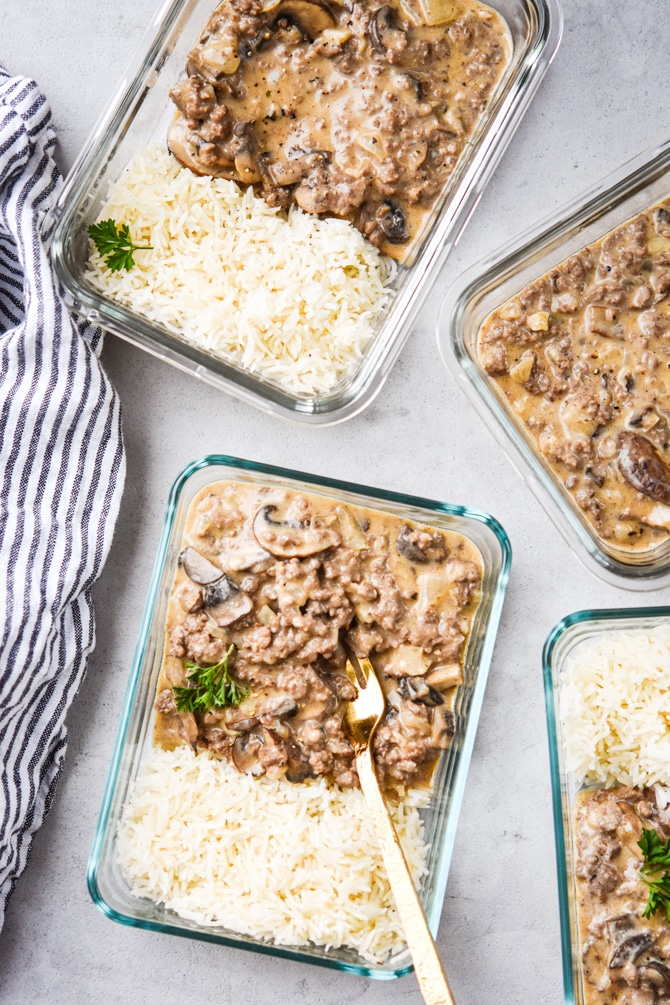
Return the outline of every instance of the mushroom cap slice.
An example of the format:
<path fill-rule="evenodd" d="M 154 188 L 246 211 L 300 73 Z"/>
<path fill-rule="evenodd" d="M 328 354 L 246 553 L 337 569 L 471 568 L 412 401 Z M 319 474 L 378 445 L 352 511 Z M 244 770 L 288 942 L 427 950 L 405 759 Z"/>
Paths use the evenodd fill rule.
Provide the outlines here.
<path fill-rule="evenodd" d="M 314 526 L 307 521 L 302 522 L 297 520 L 274 521 L 271 516 L 278 511 L 276 505 L 267 505 L 258 510 L 253 523 L 253 533 L 260 546 L 274 556 L 280 558 L 306 557 L 340 544 L 341 536 L 333 527 Z"/>
<path fill-rule="evenodd" d="M 215 565 L 202 555 L 195 549 L 189 546 L 182 551 L 179 557 L 179 562 L 190 579 L 199 585 L 207 585 L 213 583 L 222 577 L 224 571 Z"/>
<path fill-rule="evenodd" d="M 628 430 L 621 433 L 619 437 L 620 452 L 618 462 L 619 469 L 624 478 L 636 489 L 651 498 L 659 502 L 670 504 L 670 468 L 651 442 L 645 437 Z"/>
<path fill-rule="evenodd" d="M 402 244 L 409 240 L 410 234 L 405 214 L 403 210 L 397 203 L 389 198 L 380 203 L 375 214 L 375 219 L 380 231 L 388 242 L 392 244 Z"/>
<path fill-rule="evenodd" d="M 644 930 L 635 932 L 620 942 L 612 956 L 608 966 L 612 969 L 617 969 L 622 968 L 627 964 L 635 961 L 644 951 L 650 947 L 653 941 L 653 935 L 647 930 Z"/>
<path fill-rule="evenodd" d="M 248 594 L 240 590 L 234 582 L 223 574 L 217 581 L 206 586 L 203 592 L 203 606 L 209 616 L 221 627 L 226 627 L 248 614 L 253 609 L 253 601 Z"/>
<path fill-rule="evenodd" d="M 445 561 L 448 556 L 448 551 L 442 534 L 437 531 L 425 531 L 417 527 L 413 528 L 404 523 L 398 534 L 396 545 L 398 553 L 413 563 L 425 564 L 429 562 L 441 563 Z"/>
<path fill-rule="evenodd" d="M 434 709 L 432 729 L 430 741 L 431 746 L 438 749 L 448 749 L 455 734 L 455 719 L 453 711 L 443 705 Z"/>
<path fill-rule="evenodd" d="M 432 707 L 444 704 L 444 697 L 435 689 L 422 677 L 404 677 L 399 678 L 398 689 L 401 695 L 405 698 Z"/>
<path fill-rule="evenodd" d="M 285 17 L 297 24 L 304 33 L 312 40 L 323 31 L 336 26 L 336 18 L 329 4 L 323 0 L 282 0 L 274 9 L 277 19 Z"/>
<path fill-rule="evenodd" d="M 258 775 L 264 771 L 258 759 L 258 755 L 265 743 L 262 735 L 255 733 L 246 733 L 237 737 L 232 747 L 232 758 L 235 765 L 240 772 Z"/>

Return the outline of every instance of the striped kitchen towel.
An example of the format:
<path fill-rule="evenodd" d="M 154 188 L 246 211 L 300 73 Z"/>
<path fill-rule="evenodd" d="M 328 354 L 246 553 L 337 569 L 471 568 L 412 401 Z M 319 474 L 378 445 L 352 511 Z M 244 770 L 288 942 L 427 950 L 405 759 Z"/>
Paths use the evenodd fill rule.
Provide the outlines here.
<path fill-rule="evenodd" d="M 125 472 L 119 401 L 97 359 L 101 348 L 101 331 L 70 317 L 61 302 L 45 248 L 43 226 L 62 184 L 52 156 L 55 144 L 49 106 L 33 80 L 10 76 L 0 68 L 0 777 L 0 929 L 9 895 L 28 858 L 31 841 L 49 809 L 63 761 L 66 745 L 65 713 L 81 682 L 95 638 L 91 588 L 105 561 L 119 507 Z"/>

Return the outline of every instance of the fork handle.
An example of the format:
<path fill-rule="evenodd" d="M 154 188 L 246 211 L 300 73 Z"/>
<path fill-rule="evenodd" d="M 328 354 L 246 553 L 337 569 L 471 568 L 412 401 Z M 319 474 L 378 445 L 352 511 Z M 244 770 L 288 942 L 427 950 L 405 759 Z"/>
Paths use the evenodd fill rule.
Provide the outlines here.
<path fill-rule="evenodd" d="M 382 854 L 389 881 L 414 966 L 420 989 L 426 1005 L 456 1005 L 441 963 L 391 818 L 380 788 L 369 746 L 357 754 L 356 761 L 359 778 Z"/>

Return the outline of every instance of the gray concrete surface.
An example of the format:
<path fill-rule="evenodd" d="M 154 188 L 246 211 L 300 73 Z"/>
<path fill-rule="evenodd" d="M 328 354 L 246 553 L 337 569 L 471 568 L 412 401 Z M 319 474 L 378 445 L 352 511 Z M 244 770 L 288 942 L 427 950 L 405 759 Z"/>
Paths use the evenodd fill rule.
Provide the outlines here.
<path fill-rule="evenodd" d="M 128 459 L 127 486 L 112 553 L 96 590 L 98 641 L 85 682 L 70 713 L 67 764 L 51 814 L 36 840 L 29 868 L 16 887 L 0 942 L 0 999 L 1 1005 L 198 1002 L 315 1005 L 420 1003 L 414 976 L 387 985 L 280 960 L 116 926 L 96 911 L 86 891 L 85 869 L 169 487 L 180 468 L 199 455 L 218 451 L 490 510 L 509 531 L 514 551 L 513 572 L 471 767 L 438 941 L 459 1005 L 558 1005 L 562 1000 L 559 927 L 540 656 L 546 632 L 566 613 L 584 607 L 669 603 L 667 589 L 642 597 L 601 584 L 583 569 L 519 479 L 438 358 L 433 333 L 440 299 L 459 271 L 605 175 L 623 161 L 668 137 L 670 27 L 664 0 L 565 0 L 565 33 L 559 53 L 455 253 L 444 270 L 389 381 L 373 406 L 350 423 L 317 431 L 278 423 L 109 336 L 102 359 L 122 398 Z M 64 167 L 71 164 L 141 36 L 157 0 L 0 0 L 0 59 L 11 71 L 36 76 L 52 103 Z"/>

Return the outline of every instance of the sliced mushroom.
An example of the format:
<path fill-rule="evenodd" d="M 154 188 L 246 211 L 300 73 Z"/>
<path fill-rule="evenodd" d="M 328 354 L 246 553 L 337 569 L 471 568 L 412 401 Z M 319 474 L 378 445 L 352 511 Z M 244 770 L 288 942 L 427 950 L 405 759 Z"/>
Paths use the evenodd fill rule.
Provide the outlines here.
<path fill-rule="evenodd" d="M 452 740 L 455 733 L 455 722 L 454 715 L 452 710 L 444 707 L 439 707 L 434 710 L 433 721 L 430 743 L 433 748 L 446 749 L 450 746 Z"/>
<path fill-rule="evenodd" d="M 654 984 L 658 986 L 670 987 L 670 967 L 662 961 L 655 959 L 651 959 L 646 961 L 646 965 L 640 967 L 640 974 L 648 979 L 650 983 Z M 649 971 L 653 972 L 651 975 Z"/>
<path fill-rule="evenodd" d="M 257 717 L 253 717 L 232 721 L 226 721 L 226 727 L 230 730 L 241 733 L 247 733 L 252 731 L 258 725 L 259 721 Z"/>
<path fill-rule="evenodd" d="M 425 679 L 421 677 L 400 677 L 398 684 L 398 690 L 403 697 L 423 704 L 432 707 L 444 704 L 444 699 L 440 693 L 427 683 Z"/>
<path fill-rule="evenodd" d="M 335 27 L 336 23 L 336 18 L 330 5 L 324 0 L 283 0 L 276 8 L 278 19 L 286 18 L 298 25 L 305 35 L 313 41 L 322 31 Z"/>
<path fill-rule="evenodd" d="M 635 917 L 633 914 L 625 914 L 609 919 L 603 925 L 610 946 L 616 948 L 634 927 Z"/>
<path fill-rule="evenodd" d="M 246 733 L 237 737 L 232 747 L 232 759 L 239 772 L 257 775 L 262 773 L 262 767 L 258 759 L 258 755 L 265 743 L 263 737 L 257 733 Z"/>
<path fill-rule="evenodd" d="M 239 589 L 235 583 L 228 577 L 224 575 L 214 583 L 207 585 L 203 591 L 203 606 L 209 615 L 220 627 L 224 627 L 237 621 L 251 611 L 253 607 L 253 602 L 250 596 Z"/>
<path fill-rule="evenodd" d="M 422 564 L 432 561 L 440 563 L 446 560 L 448 553 L 442 534 L 436 531 L 431 533 L 419 528 L 412 528 L 406 524 L 401 527 L 397 537 L 396 546 L 398 553 L 412 562 Z"/>
<path fill-rule="evenodd" d="M 332 527 L 313 526 L 310 522 L 291 519 L 283 521 L 274 521 L 271 515 L 277 512 L 277 506 L 269 505 L 261 508 L 254 518 L 253 531 L 257 541 L 266 551 L 279 558 L 304 557 L 319 553 L 330 547 L 336 546 L 342 541 L 339 533 Z"/>
<path fill-rule="evenodd" d="M 374 11 L 370 19 L 367 30 L 367 36 L 374 50 L 381 55 L 386 55 L 387 51 L 406 47 L 406 34 L 396 25 L 394 9 L 385 5 Z"/>
<path fill-rule="evenodd" d="M 653 942 L 653 938 L 651 934 L 648 930 L 643 930 L 630 935 L 621 942 L 616 949 L 610 960 L 609 965 L 610 969 L 619 969 L 630 963 L 634 962 Z"/>
<path fill-rule="evenodd" d="M 234 162 L 235 168 L 241 180 L 246 183 L 258 183 L 261 179 L 260 173 L 254 150 L 254 146 L 250 139 L 245 136 L 245 142 L 242 143 L 235 154 Z"/>
<path fill-rule="evenodd" d="M 182 551 L 179 557 L 179 562 L 190 579 L 199 585 L 207 585 L 215 582 L 223 576 L 223 570 L 215 565 L 202 555 L 195 549 L 189 546 Z"/>
<path fill-rule="evenodd" d="M 634 488 L 658 502 L 670 504 L 670 468 L 647 438 L 631 431 L 623 431 L 619 437 L 619 445 L 620 449 L 618 463 L 621 474 Z"/>
<path fill-rule="evenodd" d="M 383 201 L 378 207 L 375 214 L 375 221 L 379 230 L 387 241 L 392 244 L 401 244 L 407 242 L 410 236 L 409 230 L 404 212 L 400 206 L 392 200 L 388 199 Z"/>
<path fill-rule="evenodd" d="M 286 774 L 285 776 L 288 781 L 294 783 L 300 783 L 309 777 L 313 777 L 314 773 L 310 764 L 304 757 L 300 748 L 295 744 L 289 744 L 289 751 Z"/>
<path fill-rule="evenodd" d="M 410 561 L 415 563 L 424 564 L 428 562 L 428 558 L 422 549 L 414 542 L 413 537 L 414 531 L 406 524 L 402 526 L 397 538 L 396 546 L 398 553 L 402 555 Z"/>

